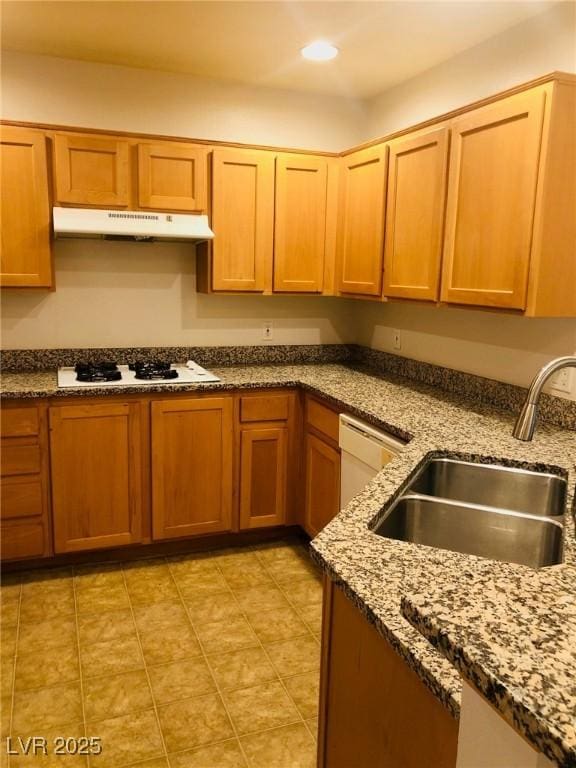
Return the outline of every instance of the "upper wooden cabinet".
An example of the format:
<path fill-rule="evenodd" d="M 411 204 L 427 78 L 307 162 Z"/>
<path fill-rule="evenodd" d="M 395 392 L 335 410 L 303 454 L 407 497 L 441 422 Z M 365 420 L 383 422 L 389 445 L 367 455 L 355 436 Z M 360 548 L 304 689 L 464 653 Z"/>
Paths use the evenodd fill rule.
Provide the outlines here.
<path fill-rule="evenodd" d="M 107 548 L 137 543 L 141 540 L 143 496 L 142 423 L 142 405 L 139 401 L 123 402 L 109 402 L 104 401 L 75 405 L 55 406 L 50 408 L 50 433 L 54 539 L 54 552 L 60 553 Z"/>
<path fill-rule="evenodd" d="M 158 540 L 227 531 L 232 528 L 233 470 L 233 401 L 231 396 L 218 397 L 174 398 L 152 402 L 152 517 L 153 539 Z"/>
<path fill-rule="evenodd" d="M 382 291 L 385 201 L 388 149 L 387 145 L 378 145 L 373 147 L 348 154 L 341 161 L 338 252 L 339 270 L 338 286 L 340 293 L 371 296 L 380 296 Z"/>
<path fill-rule="evenodd" d="M 389 160 L 384 267 L 384 295 L 399 298 L 434 300 L 438 299 L 446 192 L 446 180 L 448 160 L 448 128 L 443 127 L 415 135 L 411 134 L 391 142 Z"/>
<path fill-rule="evenodd" d="M 274 247 L 274 292 L 320 293 L 323 289 L 326 244 L 328 160 L 308 155 L 284 154 L 276 157 L 276 180 Z"/>
<path fill-rule="evenodd" d="M 38 131 L 2 126 L 0 142 L 1 204 L 1 220 L 0 285 L 4 287 L 52 287 L 53 273 L 50 240 L 50 228 L 51 224 L 45 135 Z"/>
<path fill-rule="evenodd" d="M 539 89 L 474 111 L 453 121 L 448 194 L 442 299 L 449 302 L 515 309 L 525 309 L 545 102 L 545 94 Z"/>
<path fill-rule="evenodd" d="M 112 136 L 60 133 L 55 133 L 54 138 L 54 156 L 55 200 L 59 203 L 81 206 L 112 207 L 129 207 L 130 168 L 130 146 L 128 140 Z"/>
<path fill-rule="evenodd" d="M 207 168 L 208 148 L 201 146 L 167 141 L 158 143 L 138 143 L 138 207 L 152 210 L 165 209 L 186 212 L 201 212 L 207 209 Z"/>
<path fill-rule="evenodd" d="M 274 155 L 267 151 L 215 150 L 213 154 L 212 207 L 212 228 L 216 234 L 212 245 L 212 291 L 262 292 L 271 290 L 274 223 Z"/>

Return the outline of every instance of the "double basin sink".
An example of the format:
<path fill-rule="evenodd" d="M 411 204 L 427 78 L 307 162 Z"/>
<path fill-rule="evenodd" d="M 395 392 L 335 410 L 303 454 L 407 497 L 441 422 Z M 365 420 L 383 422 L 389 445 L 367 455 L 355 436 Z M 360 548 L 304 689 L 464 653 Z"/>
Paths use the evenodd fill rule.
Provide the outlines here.
<path fill-rule="evenodd" d="M 385 537 L 537 568 L 562 562 L 563 546 L 563 517 L 566 503 L 567 483 L 563 477 L 553 474 L 487 464 L 480 464 L 448 458 L 432 458 L 427 461 L 374 529 L 375 533 Z"/>

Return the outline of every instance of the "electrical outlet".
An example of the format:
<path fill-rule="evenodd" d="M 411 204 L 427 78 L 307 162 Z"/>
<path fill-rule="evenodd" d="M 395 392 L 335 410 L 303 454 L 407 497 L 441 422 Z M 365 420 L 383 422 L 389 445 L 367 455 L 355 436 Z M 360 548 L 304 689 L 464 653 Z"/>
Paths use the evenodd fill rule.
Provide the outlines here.
<path fill-rule="evenodd" d="M 262 340 L 269 340 L 273 338 L 273 332 L 272 321 L 264 321 L 262 328 Z"/>
<path fill-rule="evenodd" d="M 570 368 L 564 368 L 559 371 L 551 378 L 550 385 L 550 391 L 565 394 L 571 394 L 573 386 L 573 373 L 574 369 Z"/>
<path fill-rule="evenodd" d="M 401 334 L 399 330 L 393 330 L 393 347 L 396 351 L 401 349 Z"/>

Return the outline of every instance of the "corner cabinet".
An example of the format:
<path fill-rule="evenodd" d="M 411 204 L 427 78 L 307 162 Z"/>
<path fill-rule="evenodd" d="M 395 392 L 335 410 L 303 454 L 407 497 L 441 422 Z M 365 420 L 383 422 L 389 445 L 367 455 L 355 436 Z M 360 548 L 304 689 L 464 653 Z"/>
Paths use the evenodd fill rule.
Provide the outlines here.
<path fill-rule="evenodd" d="M 340 472 L 341 460 L 338 445 L 339 418 L 337 413 L 313 398 L 307 396 L 305 406 L 305 435 L 304 439 L 305 467 L 304 526 L 310 537 L 316 536 L 340 511 Z"/>
<path fill-rule="evenodd" d="M 338 286 L 340 293 L 363 296 L 380 297 L 382 291 L 385 203 L 388 156 L 388 145 L 379 145 L 349 154 L 341 159 L 338 252 Z"/>
<path fill-rule="evenodd" d="M 216 397 L 174 398 L 154 401 L 151 405 L 152 539 L 159 540 L 230 531 L 233 526 L 233 400 L 231 396 Z"/>
<path fill-rule="evenodd" d="M 1 212 L 2 227 L 0 261 L 0 286 L 5 287 L 26 287 L 49 288 L 53 285 L 53 269 L 50 238 L 51 224 L 47 163 L 46 139 L 43 132 L 12 127 L 2 126 L 0 142 Z"/>
<path fill-rule="evenodd" d="M 53 406 L 49 408 L 54 542 L 54 553 L 62 553 L 124 546 L 141 542 L 143 499 L 143 405 L 139 401 L 111 402 L 104 401 L 82 404 Z"/>

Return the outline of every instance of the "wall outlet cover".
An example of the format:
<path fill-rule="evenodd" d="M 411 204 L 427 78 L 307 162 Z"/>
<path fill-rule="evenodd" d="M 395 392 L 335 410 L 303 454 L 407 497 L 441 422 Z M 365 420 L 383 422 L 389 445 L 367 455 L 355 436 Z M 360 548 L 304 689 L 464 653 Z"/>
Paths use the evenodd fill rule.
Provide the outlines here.
<path fill-rule="evenodd" d="M 273 330 L 272 321 L 264 321 L 262 327 L 262 340 L 269 340 L 273 338 Z"/>
<path fill-rule="evenodd" d="M 396 351 L 401 349 L 401 333 L 399 330 L 393 329 L 392 333 L 393 337 L 393 347 Z"/>
<path fill-rule="evenodd" d="M 564 368 L 557 372 L 550 380 L 550 391 L 553 392 L 567 394 L 572 394 L 574 383 L 574 368 Z"/>

